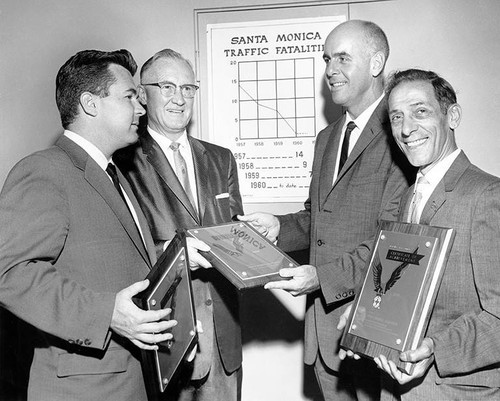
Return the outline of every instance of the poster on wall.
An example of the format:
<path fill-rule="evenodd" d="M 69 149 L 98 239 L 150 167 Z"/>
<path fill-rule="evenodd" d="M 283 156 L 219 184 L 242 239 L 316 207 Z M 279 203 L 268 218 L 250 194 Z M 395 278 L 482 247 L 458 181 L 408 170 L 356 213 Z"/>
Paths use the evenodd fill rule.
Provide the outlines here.
<path fill-rule="evenodd" d="M 325 39 L 331 30 L 346 19 L 345 15 L 340 16 L 230 23 L 207 24 L 207 49 L 209 138 L 212 142 L 231 149 L 237 161 L 241 194 L 244 203 L 293 202 L 304 202 L 308 194 L 316 134 L 328 124 L 324 112 L 325 99 L 322 93 L 324 70 L 323 56 Z"/>

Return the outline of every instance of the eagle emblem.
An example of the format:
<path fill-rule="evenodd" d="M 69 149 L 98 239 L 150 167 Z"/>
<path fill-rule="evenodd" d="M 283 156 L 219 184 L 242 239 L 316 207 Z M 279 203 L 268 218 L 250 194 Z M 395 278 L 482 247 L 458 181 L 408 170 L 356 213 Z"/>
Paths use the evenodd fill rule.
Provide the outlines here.
<path fill-rule="evenodd" d="M 381 281 L 383 268 L 377 253 L 377 259 L 373 265 L 372 270 L 374 285 L 374 290 L 376 293 L 373 304 L 373 308 L 380 309 L 380 305 L 382 301 L 382 296 L 389 291 L 402 276 L 407 267 L 410 263 L 409 261 L 405 261 L 395 268 L 385 286 Z M 417 254 L 419 247 L 418 247 L 410 254 L 413 256 L 417 256 Z"/>

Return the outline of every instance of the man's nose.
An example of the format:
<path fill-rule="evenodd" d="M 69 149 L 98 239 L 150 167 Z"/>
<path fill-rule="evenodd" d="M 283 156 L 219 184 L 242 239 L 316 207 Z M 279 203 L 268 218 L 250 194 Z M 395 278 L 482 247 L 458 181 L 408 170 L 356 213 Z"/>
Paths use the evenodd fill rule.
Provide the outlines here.
<path fill-rule="evenodd" d="M 334 61 L 336 60 L 330 60 L 326 65 L 325 70 L 325 74 L 328 78 L 332 76 L 337 74 L 339 72 L 338 63 Z"/>

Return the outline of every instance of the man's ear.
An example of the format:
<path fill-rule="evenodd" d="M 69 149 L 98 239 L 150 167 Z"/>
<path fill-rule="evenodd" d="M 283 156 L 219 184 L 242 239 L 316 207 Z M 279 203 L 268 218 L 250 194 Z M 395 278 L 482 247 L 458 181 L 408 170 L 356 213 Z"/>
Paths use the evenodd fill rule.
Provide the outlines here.
<path fill-rule="evenodd" d="M 449 106 L 447 114 L 448 118 L 448 122 L 449 126 L 452 130 L 456 129 L 459 125 L 461 120 L 462 112 L 461 108 L 459 104 L 456 103 Z"/>
<path fill-rule="evenodd" d="M 384 52 L 378 51 L 373 55 L 371 56 L 370 63 L 371 72 L 373 77 L 378 77 L 382 72 L 384 68 L 385 64 L 385 57 L 383 53 Z"/>
<path fill-rule="evenodd" d="M 80 105 L 85 114 L 95 117 L 97 114 L 97 107 L 96 102 L 95 95 L 89 92 L 85 92 L 81 94 L 79 101 L 80 101 Z"/>
<path fill-rule="evenodd" d="M 139 84 L 137 88 L 138 92 L 138 96 L 140 103 L 144 106 L 148 105 L 147 104 L 147 96 L 146 91 L 143 85 Z"/>

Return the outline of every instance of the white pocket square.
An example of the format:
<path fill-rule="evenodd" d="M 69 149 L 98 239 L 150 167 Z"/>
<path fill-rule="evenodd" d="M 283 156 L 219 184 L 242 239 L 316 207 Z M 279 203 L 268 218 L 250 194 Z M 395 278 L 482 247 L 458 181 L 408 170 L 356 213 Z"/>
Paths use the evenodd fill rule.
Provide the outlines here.
<path fill-rule="evenodd" d="M 216 199 L 220 199 L 229 198 L 229 193 L 222 193 L 215 196 Z"/>

